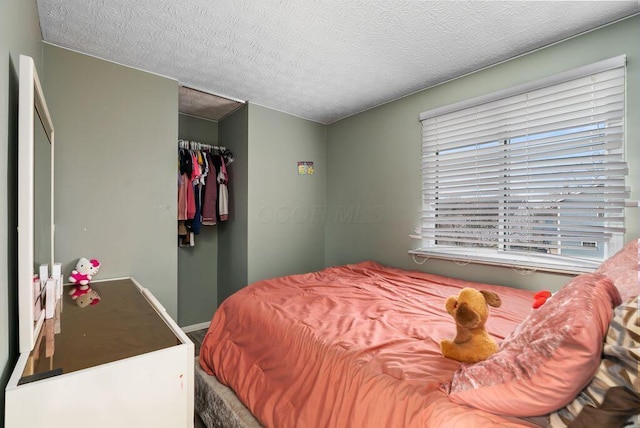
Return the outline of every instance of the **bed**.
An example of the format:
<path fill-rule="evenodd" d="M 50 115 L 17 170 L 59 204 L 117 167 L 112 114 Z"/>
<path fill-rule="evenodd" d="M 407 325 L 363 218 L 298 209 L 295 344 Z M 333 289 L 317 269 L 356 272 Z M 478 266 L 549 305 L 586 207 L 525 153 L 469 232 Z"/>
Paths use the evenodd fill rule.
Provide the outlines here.
<path fill-rule="evenodd" d="M 603 266 L 609 270 L 575 277 L 539 309 L 532 310 L 533 291 L 471 282 L 420 272 L 402 270 L 368 262 L 328 268 L 318 272 L 259 281 L 239 291 L 219 305 L 203 341 L 196 371 L 196 409 L 208 426 L 269 427 L 441 427 L 454 426 L 499 427 L 564 426 L 592 407 L 575 403 L 582 391 L 589 387 L 602 364 L 601 352 L 617 308 L 637 309 L 638 280 L 637 241 L 633 241 Z M 440 355 L 439 340 L 455 336 L 455 324 L 444 308 L 444 300 L 466 286 L 498 292 L 503 302 L 500 308 L 492 308 L 486 328 L 500 345 L 500 351 L 485 361 L 466 365 Z M 625 343 L 632 373 L 625 386 L 631 408 L 616 416 L 625 423 L 633 419 L 637 397 L 637 342 Z M 640 333 L 636 314 L 627 328 Z M 629 321 L 629 313 L 617 314 Z"/>

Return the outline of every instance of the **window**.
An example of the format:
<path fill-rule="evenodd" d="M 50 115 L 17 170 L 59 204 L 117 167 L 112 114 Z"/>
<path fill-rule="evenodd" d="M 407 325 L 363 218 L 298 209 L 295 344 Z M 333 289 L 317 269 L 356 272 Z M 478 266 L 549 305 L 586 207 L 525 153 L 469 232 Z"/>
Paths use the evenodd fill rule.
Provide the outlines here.
<path fill-rule="evenodd" d="M 422 181 L 423 187 L 422 248 L 411 252 L 425 255 L 557 271 L 576 272 L 591 270 L 622 246 L 624 233 L 624 208 L 629 192 L 625 185 L 627 167 L 624 158 L 625 82 L 625 57 L 621 56 L 564 73 L 536 82 L 423 113 L 420 118 L 423 125 Z"/>

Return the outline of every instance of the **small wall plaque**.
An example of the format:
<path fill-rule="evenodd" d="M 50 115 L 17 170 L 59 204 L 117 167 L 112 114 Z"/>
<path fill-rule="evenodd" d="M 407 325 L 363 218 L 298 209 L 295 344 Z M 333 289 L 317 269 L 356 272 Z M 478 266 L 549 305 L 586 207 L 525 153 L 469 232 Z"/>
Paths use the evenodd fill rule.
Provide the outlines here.
<path fill-rule="evenodd" d="M 314 163 L 311 161 L 299 161 L 298 164 L 298 175 L 313 175 L 314 173 Z"/>

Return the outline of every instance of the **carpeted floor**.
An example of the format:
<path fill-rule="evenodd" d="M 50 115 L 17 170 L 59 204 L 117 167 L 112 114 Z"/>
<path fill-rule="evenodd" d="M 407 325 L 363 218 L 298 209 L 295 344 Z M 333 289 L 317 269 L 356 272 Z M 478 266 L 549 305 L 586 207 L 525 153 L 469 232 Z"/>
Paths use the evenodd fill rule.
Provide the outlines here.
<path fill-rule="evenodd" d="M 187 334 L 187 335 L 193 342 L 195 346 L 195 353 L 196 357 L 199 354 L 202 341 L 207 331 L 206 327 L 203 329 L 198 330 L 188 333 Z"/>

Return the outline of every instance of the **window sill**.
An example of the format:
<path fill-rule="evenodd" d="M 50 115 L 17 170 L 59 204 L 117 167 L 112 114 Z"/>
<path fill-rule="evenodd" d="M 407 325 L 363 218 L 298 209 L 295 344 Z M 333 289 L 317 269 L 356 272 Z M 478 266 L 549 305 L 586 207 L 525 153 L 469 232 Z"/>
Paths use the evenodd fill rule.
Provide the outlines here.
<path fill-rule="evenodd" d="M 448 248 L 446 249 L 419 249 L 409 250 L 409 254 L 413 255 L 414 258 L 418 257 L 427 259 L 431 258 L 451 261 L 505 267 L 523 271 L 557 273 L 559 274 L 574 275 L 591 272 L 598 268 L 601 262 L 597 261 L 576 258 L 557 256 L 551 259 L 534 255 L 511 254 L 498 256 L 489 252 L 480 252 L 467 248 L 456 249 Z"/>

